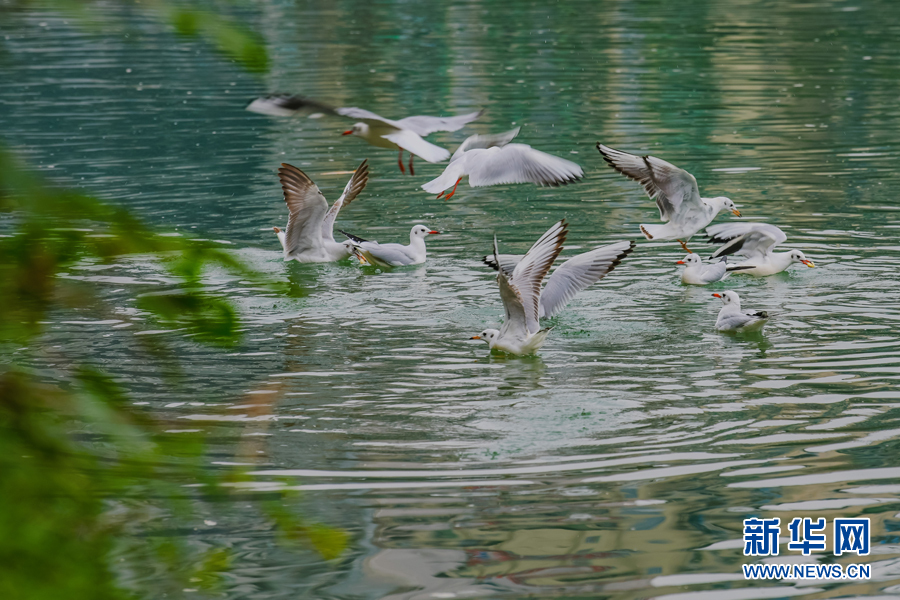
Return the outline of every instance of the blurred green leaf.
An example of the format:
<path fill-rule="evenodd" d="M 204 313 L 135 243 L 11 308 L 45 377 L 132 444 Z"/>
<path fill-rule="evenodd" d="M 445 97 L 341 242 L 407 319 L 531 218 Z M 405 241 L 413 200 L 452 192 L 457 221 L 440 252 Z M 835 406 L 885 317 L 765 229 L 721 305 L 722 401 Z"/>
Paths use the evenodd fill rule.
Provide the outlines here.
<path fill-rule="evenodd" d="M 121 261 L 125 255 L 137 255 L 166 273 L 168 284 L 137 297 L 135 306 L 158 323 L 181 329 L 193 339 L 224 347 L 239 343 L 239 316 L 229 300 L 213 292 L 207 281 L 211 271 L 229 273 L 256 283 L 255 275 L 231 255 L 209 243 L 178 237 L 162 237 L 124 210 L 84 194 L 55 189 L 26 169 L 0 146 L 0 212 L 4 217 L 0 249 L 0 349 L 10 349 L 14 362 L 0 362 L 0 492 L 5 501 L 0 516 L 0 559 L 6 568 L 0 579 L 0 598 L 127 598 L 132 594 L 120 588 L 109 558 L 115 547 L 128 543 L 129 569 L 151 569 L 155 588 L 161 595 L 178 594 L 187 586 L 215 590 L 232 563 L 230 550 L 214 547 L 197 552 L 184 538 L 144 523 L 138 536 L 128 534 L 134 526 L 133 506 L 159 511 L 172 523 L 192 522 L 199 503 L 221 500 L 231 493 L 232 470 L 220 473 L 209 469 L 202 435 L 166 434 L 165 425 L 133 405 L 125 390 L 109 376 L 90 365 L 61 362 L 53 373 L 37 374 L 22 366 L 45 351 L 40 341 L 47 320 L 67 312 L 100 312 L 110 310 L 92 284 L 61 275 L 86 263 Z M 305 519 L 281 506 L 277 511 L 287 540 L 333 559 L 347 547 L 347 533 Z M 167 344 L 153 336 L 138 336 L 144 347 L 161 356 Z"/>

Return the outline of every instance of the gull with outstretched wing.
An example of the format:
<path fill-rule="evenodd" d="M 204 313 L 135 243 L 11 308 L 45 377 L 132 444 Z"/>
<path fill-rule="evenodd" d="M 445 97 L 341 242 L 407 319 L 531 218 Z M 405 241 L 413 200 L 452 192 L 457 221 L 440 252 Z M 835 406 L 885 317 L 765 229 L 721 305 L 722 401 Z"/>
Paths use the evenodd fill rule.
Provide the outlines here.
<path fill-rule="evenodd" d="M 423 185 L 422 189 L 430 193 L 437 193 L 439 198 L 452 187 L 446 199 L 452 197 L 463 177 L 467 175 L 470 187 L 478 187 L 505 184 L 531 183 L 541 186 L 558 187 L 581 179 L 584 175 L 581 167 L 574 162 L 537 150 L 526 144 L 511 143 L 518 133 L 519 128 L 499 134 L 471 136 L 461 144 L 451 159 L 450 163 L 439 177 Z"/>
<path fill-rule="evenodd" d="M 483 262 L 495 269 L 505 312 L 505 320 L 500 330 L 487 329 L 472 338 L 486 341 L 491 349 L 512 354 L 524 355 L 536 352 L 544 342 L 551 328 L 541 328 L 539 319 L 555 316 L 579 292 L 601 279 L 618 265 L 634 249 L 634 242 L 625 241 L 603 246 L 571 258 L 555 269 L 542 290 L 542 283 L 560 252 L 568 232 L 568 224 L 563 220 L 551 227 L 531 248 L 524 256 L 500 254 L 495 236 L 493 255 L 484 257 Z"/>
<path fill-rule="evenodd" d="M 734 203 L 727 197 L 701 198 L 695 177 L 679 167 L 653 156 L 636 156 L 598 143 L 597 148 L 610 167 L 629 178 L 640 183 L 650 198 L 655 199 L 663 225 L 640 224 L 641 233 L 649 240 L 678 240 L 686 252 L 691 252 L 685 244 L 692 236 L 705 227 L 723 210 L 729 210 L 737 216 L 741 216 Z"/>
<path fill-rule="evenodd" d="M 449 151 L 424 140 L 425 136 L 438 131 L 454 132 L 483 115 L 482 111 L 448 117 L 424 116 L 412 116 L 397 120 L 387 119 L 367 110 L 355 107 L 334 107 L 302 96 L 280 95 L 273 95 L 255 99 L 246 107 L 249 111 L 276 116 L 292 116 L 307 111 L 316 111 L 356 120 L 352 128 L 343 132 L 343 135 L 353 135 L 360 137 L 373 146 L 399 150 L 398 164 L 401 171 L 405 173 L 403 161 L 403 150 L 409 151 L 410 155 L 409 164 L 410 174 L 414 176 L 413 154 L 431 163 L 442 162 L 451 157 Z"/>
<path fill-rule="evenodd" d="M 369 170 L 365 159 L 356 170 L 341 195 L 330 209 L 326 200 L 317 186 L 305 173 L 293 165 L 282 163 L 278 173 L 282 185 L 285 203 L 289 211 L 289 218 L 286 228 L 272 227 L 283 247 L 284 261 L 295 260 L 302 262 L 327 262 L 343 260 L 352 256 L 352 246 L 349 242 L 337 243 L 333 236 L 333 226 L 341 208 L 351 203 L 367 185 Z"/>

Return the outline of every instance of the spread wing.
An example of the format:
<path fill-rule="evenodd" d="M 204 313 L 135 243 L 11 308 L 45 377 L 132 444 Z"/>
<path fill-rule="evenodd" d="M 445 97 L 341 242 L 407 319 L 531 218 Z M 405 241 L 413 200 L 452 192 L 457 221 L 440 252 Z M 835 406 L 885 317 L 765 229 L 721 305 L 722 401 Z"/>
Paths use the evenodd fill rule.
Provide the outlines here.
<path fill-rule="evenodd" d="M 517 264 L 523 259 L 524 255 L 498 254 L 495 256 L 484 256 L 481 261 L 496 271 L 502 270 L 509 275 L 511 274 Z"/>
<path fill-rule="evenodd" d="M 649 197 L 656 200 L 662 221 L 669 221 L 677 213 L 704 210 L 696 180 L 690 173 L 667 162 L 651 156 L 642 157 L 623 152 L 598 143 L 597 147 L 606 162 L 615 170 L 633 180 L 641 183 Z"/>
<path fill-rule="evenodd" d="M 516 127 L 515 129 L 505 132 L 497 134 L 478 134 L 468 137 L 457 149 L 451 158 L 451 162 L 455 161 L 461 157 L 466 150 L 479 149 L 485 149 L 497 146 L 503 146 L 509 143 L 518 135 L 520 128 Z"/>
<path fill-rule="evenodd" d="M 370 124 L 374 124 L 382 126 L 387 126 L 399 129 L 401 128 L 400 124 L 396 121 L 382 117 L 373 112 L 363 109 L 355 107 L 343 107 L 334 109 L 334 114 Z"/>
<path fill-rule="evenodd" d="M 624 241 L 597 248 L 571 258 L 553 271 L 540 298 L 540 317 L 553 317 L 578 293 L 601 279 L 615 268 L 635 248 L 635 243 L 631 241 Z"/>
<path fill-rule="evenodd" d="M 497 277 L 498 286 L 505 313 L 504 321 L 501 330 L 501 336 L 510 335 L 520 339 L 527 339 L 530 333 L 522 296 L 510 282 L 511 272 L 499 271 Z M 498 265 L 500 261 L 496 235 L 495 234 L 493 245 L 494 260 Z"/>
<path fill-rule="evenodd" d="M 246 110 L 272 116 L 293 116 L 307 111 L 312 112 L 324 112 L 337 115 L 336 109 L 330 106 L 302 96 L 281 94 L 276 94 L 255 99 L 246 106 Z"/>
<path fill-rule="evenodd" d="M 382 136 L 386 139 L 396 144 L 401 148 L 431 163 L 441 162 L 450 158 L 450 153 L 445 149 L 426 141 L 416 133 L 408 129 L 398 129 L 398 130 Z"/>
<path fill-rule="evenodd" d="M 537 185 L 555 187 L 579 180 L 583 177 L 583 169 L 575 163 L 540 151 L 524 144 L 508 144 L 487 149 L 468 150 L 462 158 L 454 163 L 464 162 L 464 167 L 469 176 L 469 184 L 474 187 L 518 183 L 533 183 Z"/>
<path fill-rule="evenodd" d="M 283 162 L 278 172 L 284 195 L 284 200 L 290 213 L 285 236 L 285 257 L 305 252 L 321 250 L 323 246 L 321 231 L 322 223 L 328 208 L 327 201 L 312 180 L 299 169 Z"/>
<path fill-rule="evenodd" d="M 551 227 L 529 250 L 508 275 L 504 268 L 498 272 L 498 280 L 511 328 L 513 318 L 517 319 L 531 335 L 541 330 L 539 323 L 541 287 L 544 278 L 561 251 L 568 232 L 566 221 L 562 220 Z M 495 243 L 495 262 L 499 265 L 503 265 Z M 504 331 L 509 330 L 505 321 Z M 514 311 L 522 311 L 520 316 Z"/>
<path fill-rule="evenodd" d="M 714 258 L 734 254 L 750 257 L 764 257 L 771 252 L 775 246 L 784 242 L 787 238 L 786 234 L 779 228 L 773 225 L 762 223 L 724 223 L 719 225 L 708 227 L 706 231 L 710 238 L 709 243 L 725 244 L 710 257 Z"/>
<path fill-rule="evenodd" d="M 356 170 L 346 185 L 342 194 L 334 203 L 325 216 L 322 225 L 322 235 L 326 240 L 334 241 L 333 234 L 333 227 L 337 217 L 341 208 L 350 204 L 363 190 L 366 186 L 368 181 L 368 171 L 367 160 L 364 160 Z"/>
<path fill-rule="evenodd" d="M 481 116 L 485 111 L 481 110 L 472 113 L 450 117 L 418 116 L 413 116 L 398 120 L 397 123 L 402 127 L 410 130 L 423 137 L 437 131 L 445 131 L 452 132 L 460 129 L 470 122 L 475 120 Z"/>

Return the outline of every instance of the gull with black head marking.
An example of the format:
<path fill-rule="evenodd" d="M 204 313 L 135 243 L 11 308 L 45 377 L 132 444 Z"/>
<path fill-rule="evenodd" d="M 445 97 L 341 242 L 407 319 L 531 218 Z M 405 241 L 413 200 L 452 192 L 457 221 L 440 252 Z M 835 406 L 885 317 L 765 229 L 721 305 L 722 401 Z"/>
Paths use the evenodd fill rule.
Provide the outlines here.
<path fill-rule="evenodd" d="M 632 155 L 598 143 L 597 147 L 606 162 L 615 170 L 642 185 L 650 198 L 656 200 L 663 225 L 640 224 L 641 231 L 648 240 L 677 240 L 686 252 L 691 252 L 686 245 L 690 238 L 710 223 L 721 211 L 728 210 L 737 216 L 741 216 L 734 203 L 727 197 L 701 198 L 695 177 L 688 172 L 656 157 Z"/>
<path fill-rule="evenodd" d="M 423 139 L 427 135 L 440 131 L 454 132 L 483 115 L 484 110 L 448 117 L 438 117 L 425 115 L 408 117 L 397 120 L 387 119 L 367 110 L 355 107 L 334 107 L 308 98 L 281 94 L 254 99 L 245 109 L 253 112 L 277 116 L 292 116 L 305 111 L 313 110 L 356 120 L 352 128 L 343 132 L 343 135 L 353 135 L 361 138 L 371 145 L 378 147 L 399 150 L 398 164 L 401 172 L 405 173 L 403 161 L 403 150 L 410 152 L 409 165 L 410 175 L 414 175 L 413 154 L 431 163 L 441 162 L 450 158 L 450 152 Z"/>
<path fill-rule="evenodd" d="M 634 249 L 634 242 L 625 241 L 603 246 L 571 258 L 555 269 L 542 290 L 542 282 L 561 251 L 568 232 L 567 223 L 563 220 L 552 226 L 531 248 L 524 256 L 500 254 L 495 235 L 493 255 L 484 257 L 483 261 L 498 272 L 497 277 L 505 312 L 505 320 L 500 330 L 488 329 L 470 339 L 486 340 L 490 349 L 517 355 L 533 354 L 542 346 L 551 328 L 540 328 L 539 318 L 550 318 L 559 313 L 576 294 L 601 279 L 615 268 Z"/>
<path fill-rule="evenodd" d="M 778 253 L 774 252 L 774 248 L 786 241 L 787 236 L 781 229 L 773 225 L 762 223 L 726 223 L 706 228 L 710 238 L 709 243 L 720 243 L 725 244 L 710 257 L 715 258 L 733 254 L 743 256 L 746 260 L 736 265 L 742 273 L 755 276 L 766 276 L 785 271 L 791 264 L 800 263 L 812 269 L 815 265 L 801 251 L 796 249 Z"/>
<path fill-rule="evenodd" d="M 340 197 L 335 202 L 330 209 L 326 200 L 317 186 L 302 170 L 283 162 L 278 172 L 283 189 L 284 199 L 289 211 L 289 219 L 285 230 L 272 227 L 283 248 L 285 261 L 294 260 L 301 262 L 329 262 L 347 259 L 352 255 L 352 244 L 348 242 L 338 243 L 333 238 L 333 226 L 341 208 L 351 203 L 364 189 L 368 180 L 368 161 L 364 160 L 355 171 Z"/>

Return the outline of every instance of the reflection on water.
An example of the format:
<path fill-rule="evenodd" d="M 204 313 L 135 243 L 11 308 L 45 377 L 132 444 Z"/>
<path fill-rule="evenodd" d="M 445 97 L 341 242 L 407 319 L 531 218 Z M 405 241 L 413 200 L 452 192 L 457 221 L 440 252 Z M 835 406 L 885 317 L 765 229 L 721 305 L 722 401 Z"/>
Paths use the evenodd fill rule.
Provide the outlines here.
<path fill-rule="evenodd" d="M 236 507 L 232 519 L 198 538 L 234 548 L 236 573 L 225 589 L 226 597 L 424 598 L 508 597 L 737 598 L 880 596 L 900 593 L 898 426 L 900 206 L 897 202 L 898 11 L 885 2 L 754 3 L 714 1 L 694 3 L 565 3 L 339 3 L 331 6 L 259 1 L 254 24 L 266 34 L 275 69 L 261 82 L 133 15 L 109 13 L 135 22 L 125 42 L 80 29 L 35 7 L 14 11 L 4 25 L 0 122 L 9 141 L 51 177 L 123 203 L 163 230 L 213 239 L 287 287 L 275 293 L 214 272 L 205 284 L 233 298 L 245 315 L 245 342 L 235 351 L 220 354 L 196 345 L 184 331 L 148 328 L 134 298 L 166 286 L 165 276 L 137 256 L 109 265 L 84 264 L 65 276 L 99 283 L 118 310 L 106 320 L 61 319 L 49 327 L 51 338 L 81 341 L 82 358 L 101 363 L 155 413 L 206 432 L 217 445 L 212 463 L 249 462 L 255 466 L 244 490 L 298 489 L 320 519 L 347 527 L 355 537 L 354 550 L 332 563 L 280 550 L 271 531 Z M 608 278 L 576 297 L 561 315 L 539 357 L 497 357 L 468 337 L 499 322 L 503 313 L 491 272 L 480 263 L 495 231 L 511 252 L 523 251 L 552 222 L 565 216 L 582 247 L 637 237 L 637 223 L 655 220 L 657 211 L 637 187 L 605 167 L 593 146 L 599 140 L 632 152 L 651 152 L 694 172 L 705 195 L 729 195 L 748 219 L 774 222 L 818 265 L 762 279 L 738 276 L 702 289 L 679 285 L 677 245 L 643 242 Z M 585 181 L 555 190 L 527 186 L 464 188 L 449 203 L 417 189 L 442 167 L 422 163 L 415 178 L 398 174 L 394 155 L 339 136 L 344 124 L 326 117 L 275 120 L 243 111 L 247 99 L 274 89 L 298 92 L 342 105 L 358 105 L 388 116 L 489 110 L 466 130 L 430 138 L 450 148 L 470 134 L 522 126 L 521 140 L 584 165 Z M 429 243 L 426 265 L 380 273 L 345 263 L 316 265 L 284 264 L 272 229 L 287 217 L 274 170 L 285 161 L 307 170 L 329 198 L 345 184 L 343 172 L 369 157 L 373 176 L 364 195 L 340 215 L 340 226 L 369 238 L 401 240 L 412 223 L 425 222 L 445 233 Z M 741 520 L 748 517 L 869 516 L 873 533 L 871 582 L 745 582 L 741 574 Z M 162 398 L 153 391 L 156 374 L 131 361 L 138 335 L 168 336 L 192 365 L 191 392 Z M 773 315 L 761 336 L 726 336 L 712 329 L 721 303 L 710 293 L 735 288 L 746 303 Z M 779 561 L 849 562 L 850 558 L 784 552 Z M 254 396 L 276 393 L 280 399 L 271 415 L 255 412 Z M 249 431 L 256 439 L 236 456 L 233 443 Z"/>

